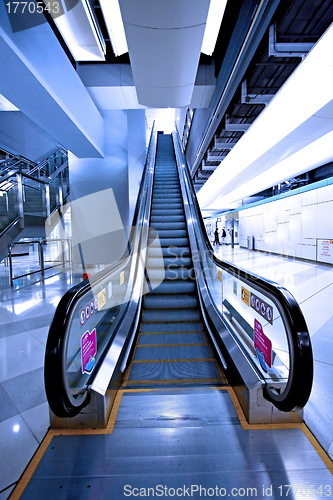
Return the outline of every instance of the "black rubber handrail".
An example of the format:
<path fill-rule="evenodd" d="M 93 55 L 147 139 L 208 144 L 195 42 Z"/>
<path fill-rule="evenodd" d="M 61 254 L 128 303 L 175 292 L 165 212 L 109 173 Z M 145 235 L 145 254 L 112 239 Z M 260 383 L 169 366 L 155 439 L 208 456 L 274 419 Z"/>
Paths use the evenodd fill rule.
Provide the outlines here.
<path fill-rule="evenodd" d="M 49 331 L 46 347 L 44 365 L 44 380 L 46 395 L 50 408 L 56 416 L 66 418 L 76 416 L 90 401 L 88 386 L 102 362 L 103 356 L 98 360 L 86 383 L 86 389 L 82 391 L 75 397 L 71 394 L 67 382 L 67 350 L 69 335 L 68 335 L 77 303 L 96 286 L 105 279 L 107 275 L 115 272 L 123 266 L 132 253 L 134 245 L 134 228 L 137 223 L 144 197 L 145 180 L 148 173 L 152 151 L 154 128 L 153 127 L 148 148 L 148 152 L 142 176 L 136 205 L 133 217 L 133 225 L 129 237 L 128 245 L 120 261 L 99 272 L 88 281 L 84 281 L 69 289 L 62 297 L 56 309 Z M 127 304 L 121 316 L 123 319 L 130 304 Z"/>
<path fill-rule="evenodd" d="M 256 289 L 260 289 L 279 303 L 283 312 L 283 320 L 287 326 L 286 330 L 289 352 L 289 374 L 286 386 L 280 394 L 266 383 L 264 390 L 264 397 L 271 402 L 282 412 L 297 411 L 303 408 L 310 397 L 313 380 L 313 356 L 310 337 L 305 319 L 296 300 L 290 292 L 278 284 L 242 269 L 228 262 L 220 260 L 215 254 L 207 234 L 199 205 L 184 153 L 181 146 L 178 130 L 175 135 L 182 158 L 193 204 L 197 221 L 198 221 L 202 238 L 209 256 L 216 266 L 227 271 Z"/>

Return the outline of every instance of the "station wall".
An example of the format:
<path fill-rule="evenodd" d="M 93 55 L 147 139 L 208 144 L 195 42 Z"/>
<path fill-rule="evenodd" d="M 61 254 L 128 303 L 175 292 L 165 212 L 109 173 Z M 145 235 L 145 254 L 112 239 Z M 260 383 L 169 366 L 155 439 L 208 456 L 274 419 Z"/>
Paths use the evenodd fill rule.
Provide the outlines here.
<path fill-rule="evenodd" d="M 333 208 L 333 183 L 325 186 L 288 196 L 239 211 L 239 242 L 241 247 L 247 247 L 247 236 L 253 236 L 255 240 L 255 249 L 292 257 L 296 257 L 321 262 L 333 263 L 332 255 L 328 256 L 322 250 L 324 241 L 333 241 L 333 221 L 331 215 Z M 333 246 L 333 242 L 328 246 Z"/>

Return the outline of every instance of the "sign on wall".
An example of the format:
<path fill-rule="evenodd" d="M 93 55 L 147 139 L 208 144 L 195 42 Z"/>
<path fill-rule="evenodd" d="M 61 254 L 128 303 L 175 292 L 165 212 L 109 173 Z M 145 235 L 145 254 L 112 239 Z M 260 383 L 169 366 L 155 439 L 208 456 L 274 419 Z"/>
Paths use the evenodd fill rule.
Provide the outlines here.
<path fill-rule="evenodd" d="M 333 240 L 327 239 L 317 239 L 317 261 L 320 262 L 328 263 L 333 264 Z"/>

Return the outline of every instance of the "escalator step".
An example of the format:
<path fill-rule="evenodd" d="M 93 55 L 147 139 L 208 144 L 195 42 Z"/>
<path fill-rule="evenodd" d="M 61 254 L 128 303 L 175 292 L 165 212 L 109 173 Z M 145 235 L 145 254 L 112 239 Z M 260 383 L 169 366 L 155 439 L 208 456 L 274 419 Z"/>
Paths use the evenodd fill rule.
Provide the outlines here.
<path fill-rule="evenodd" d="M 155 323 L 142 323 L 140 333 L 154 334 L 154 335 L 158 336 L 164 333 L 169 335 L 177 333 L 178 334 L 182 334 L 187 335 L 186 332 L 194 332 L 203 333 L 203 328 L 200 322 L 181 323 L 175 322 L 171 322 L 169 323 L 165 323 L 159 324 L 159 329 L 157 332 Z"/>
<path fill-rule="evenodd" d="M 167 247 L 174 246 L 187 247 L 189 246 L 189 242 L 188 238 L 182 237 L 178 238 L 162 238 L 158 241 L 157 239 L 149 239 L 149 246 L 156 246 Z"/>
<path fill-rule="evenodd" d="M 183 258 L 188 257 L 190 256 L 190 252 L 189 247 L 176 247 L 172 246 L 163 248 L 162 249 L 158 246 L 149 246 L 148 249 L 148 257 L 160 257 L 161 255 L 161 249 L 163 257 L 170 258 L 176 258 L 177 256 Z"/>
<path fill-rule="evenodd" d="M 158 230 L 158 235 L 160 239 L 169 238 L 167 239 L 172 238 L 172 239 L 177 238 L 187 238 L 188 234 L 186 229 L 178 229 L 174 228 L 171 224 L 171 228 L 163 230 L 164 229 Z"/>
<path fill-rule="evenodd" d="M 158 232 L 162 230 L 168 230 L 172 229 L 177 230 L 179 229 L 186 230 L 186 225 L 185 221 L 181 222 L 155 222 L 153 223 L 151 222 L 150 226 L 157 230 Z"/>
<path fill-rule="evenodd" d="M 192 264 L 192 259 L 191 259 L 187 257 L 179 257 L 165 258 L 164 257 L 163 262 L 161 257 L 160 256 L 156 257 L 148 257 L 146 267 L 148 268 L 146 269 L 159 268 L 163 265 L 165 269 L 170 269 L 175 267 L 179 267 L 188 268 L 193 265 Z"/>
<path fill-rule="evenodd" d="M 145 296 L 144 301 L 144 309 L 182 309 L 197 308 L 198 304 L 197 300 L 194 294 L 193 295 L 183 294 L 174 294 L 173 296 L 165 295 L 149 295 Z"/>
<path fill-rule="evenodd" d="M 168 345 L 170 346 L 146 347 L 140 347 L 136 349 L 133 361 L 158 360 L 192 360 L 207 359 L 212 358 L 211 352 L 207 344 L 203 345 L 197 346 L 189 345 L 191 346 L 176 346 Z"/>
<path fill-rule="evenodd" d="M 138 341 L 138 345 L 150 345 L 183 344 L 193 344 L 204 343 L 206 342 L 205 335 L 199 332 L 197 333 L 159 333 L 158 334 L 152 333 L 144 333 L 141 329 L 140 335 Z M 146 326 L 151 326 L 151 324 L 147 324 Z"/>
<path fill-rule="evenodd" d="M 183 208 L 179 209 L 165 210 L 154 208 L 156 209 L 152 209 L 151 214 L 153 216 L 167 216 L 168 214 L 171 216 L 177 216 L 177 215 L 185 217 L 184 216 L 184 212 Z"/>
<path fill-rule="evenodd" d="M 147 272 L 150 282 L 158 281 L 160 282 L 165 281 L 186 280 L 190 279 L 194 276 L 194 272 L 192 268 L 176 268 L 166 269 L 161 266 L 161 269 L 151 268 L 147 268 Z"/>
<path fill-rule="evenodd" d="M 171 382 L 176 380 L 185 382 L 191 380 L 210 383 L 218 382 L 220 380 L 218 372 L 214 362 L 212 361 L 200 361 L 166 362 L 160 361 L 162 362 L 140 363 L 133 363 L 129 376 L 129 381 L 151 382 L 158 381 Z"/>
<path fill-rule="evenodd" d="M 187 309 L 181 310 L 143 310 L 142 319 L 143 322 L 159 323 L 168 322 L 183 322 L 200 321 L 200 315 L 197 310 Z"/>
<path fill-rule="evenodd" d="M 184 215 L 163 215 L 161 216 L 151 216 L 151 218 L 150 222 L 151 226 L 156 223 L 160 223 L 179 222 L 185 222 L 185 218 Z"/>
<path fill-rule="evenodd" d="M 188 293 L 194 293 L 196 290 L 195 282 L 190 280 L 185 281 L 177 281 L 172 280 L 168 281 L 163 281 L 162 283 L 158 282 L 151 281 L 152 291 L 149 293 L 155 294 L 168 294 L 173 295 L 171 294 Z M 145 284 L 144 293 L 147 294 L 150 290 L 147 284 Z"/>

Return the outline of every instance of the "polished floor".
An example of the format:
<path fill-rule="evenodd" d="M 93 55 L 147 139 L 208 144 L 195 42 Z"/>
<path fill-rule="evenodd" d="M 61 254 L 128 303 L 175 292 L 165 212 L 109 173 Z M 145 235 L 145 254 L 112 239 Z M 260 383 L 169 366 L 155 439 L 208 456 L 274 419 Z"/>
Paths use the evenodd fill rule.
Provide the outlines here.
<path fill-rule="evenodd" d="M 2 261 L 0 267 L 0 401 L 0 500 L 7 498 L 45 435 L 49 426 L 49 413 L 44 388 L 43 371 L 45 348 L 48 331 L 56 307 L 64 292 L 79 281 L 82 274 L 68 272 L 56 267 L 45 270 L 45 278 L 43 282 L 39 273 L 14 280 L 14 287 L 10 288 L 9 267 L 6 262 Z M 18 276 L 38 269 L 37 249 L 30 248 L 29 256 L 13 257 L 13 275 Z"/>
<path fill-rule="evenodd" d="M 41 281 L 38 273 L 30 277 L 16 280 L 14 290 L 9 287 L 9 268 L 2 262 L 0 268 L 1 291 L 0 318 L 0 387 L 1 395 L 0 418 L 0 500 L 6 500 L 45 434 L 49 425 L 48 411 L 43 384 L 43 366 L 45 345 L 48 329 L 56 306 L 65 290 L 80 280 L 81 274 L 64 272 L 59 268 L 47 270 L 45 282 Z M 221 246 L 216 249 L 218 255 L 244 268 L 273 280 L 288 288 L 299 302 L 306 319 L 312 339 L 315 361 L 315 378 L 312 396 L 305 410 L 305 421 L 326 451 L 333 457 L 333 413 L 330 409 L 333 403 L 333 312 L 332 308 L 333 290 L 333 269 L 328 266 L 302 261 L 293 260 L 238 248 L 232 250 L 230 246 Z M 203 416 L 191 415 L 184 410 L 179 419 L 174 420 L 168 433 L 167 441 L 177 435 L 176 426 L 190 421 L 189 427 L 194 426 L 192 421 L 201 417 L 201 422 L 210 422 L 204 410 Z M 135 422 L 124 422 L 121 405 L 116 427 L 126 435 L 126 425 L 146 428 L 153 424 L 149 414 L 145 420 L 139 415 Z M 32 266 L 37 266 L 35 255 L 18 259 L 14 269 L 16 276 Z M 240 443 L 233 414 L 230 408 L 228 426 L 216 431 L 234 434 L 236 444 Z M 159 422 L 163 419 L 164 412 L 161 408 Z M 215 396 L 222 401 L 227 401 L 227 397 Z M 143 444 L 147 439 L 146 434 L 142 433 Z M 201 445 L 200 439 L 195 445 L 199 449 Z M 251 435 L 247 434 L 247 440 L 251 443 Z M 123 399 L 122 405 L 131 400 Z M 158 440 L 157 434 L 151 439 Z M 285 442 L 289 442 L 287 432 Z M 310 476 L 307 484 L 312 484 Z M 227 409 L 230 404 L 226 402 Z"/>
<path fill-rule="evenodd" d="M 263 426 L 243 427 L 228 390 L 214 387 L 170 388 L 133 391 L 124 389 L 111 433 L 100 435 L 55 435 L 20 499 L 25 500 L 43 499 L 116 500 L 130 497 L 217 498 L 223 497 L 240 498 L 302 498 L 311 496 L 316 499 L 333 494 L 333 477 L 303 432 L 301 428 L 268 429 Z"/>

